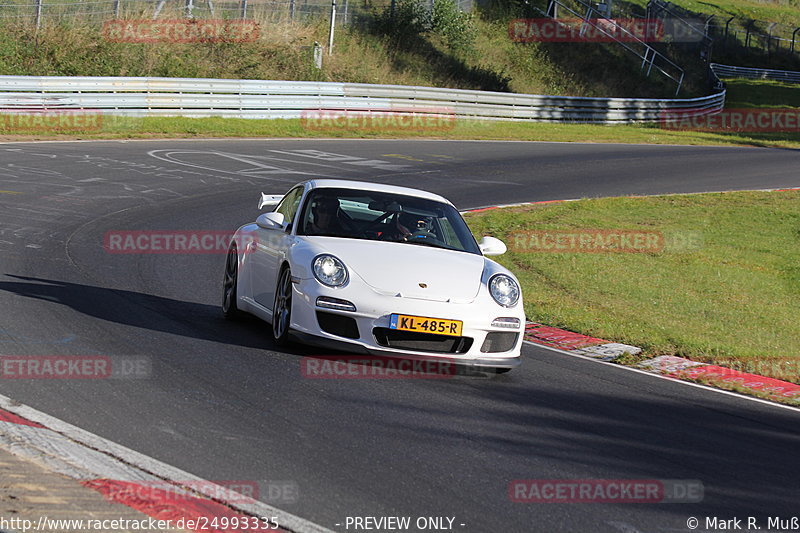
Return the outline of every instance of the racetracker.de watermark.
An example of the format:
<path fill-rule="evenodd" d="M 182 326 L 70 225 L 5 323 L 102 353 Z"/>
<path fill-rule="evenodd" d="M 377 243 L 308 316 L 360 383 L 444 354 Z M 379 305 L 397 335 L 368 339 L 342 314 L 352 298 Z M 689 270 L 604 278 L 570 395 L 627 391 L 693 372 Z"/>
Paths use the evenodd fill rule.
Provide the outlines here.
<path fill-rule="evenodd" d="M 457 373 L 457 367 L 453 362 L 436 360 L 386 357 L 360 355 L 348 355 L 346 356 L 327 356 L 305 357 L 301 359 L 301 374 L 304 378 L 315 379 L 444 379 L 454 377 Z"/>
<path fill-rule="evenodd" d="M 612 19 L 597 18 L 593 19 L 566 18 L 562 19 L 542 18 L 511 19 L 508 28 L 508 34 L 512 41 L 521 43 L 540 42 L 563 43 L 579 43 L 642 42 L 696 42 L 703 39 L 702 22 L 686 22 L 673 19 L 648 19 L 644 18 Z"/>
<path fill-rule="evenodd" d="M 779 132 L 796 133 L 800 132 L 800 111 L 787 109 L 770 109 L 733 108 L 725 109 L 718 113 L 712 113 L 695 109 L 674 109 L 662 111 L 660 118 L 660 125 L 662 129 L 710 132 Z"/>
<path fill-rule="evenodd" d="M 0 379 L 138 379 L 150 377 L 152 373 L 152 361 L 146 357 L 75 356 L 37 356 L 25 355 L 23 356 L 0 356 Z"/>
<path fill-rule="evenodd" d="M 0 130 L 23 130 L 44 133 L 64 133 L 80 131 L 99 131 L 103 128 L 104 115 L 99 110 L 85 109 L 39 109 L 16 107 L 12 108 L 0 108 Z"/>
<path fill-rule="evenodd" d="M 301 127 L 306 130 L 313 131 L 327 131 L 354 130 L 370 132 L 405 131 L 424 131 L 437 132 L 453 130 L 456 123 L 456 116 L 453 108 L 441 107 L 417 107 L 408 109 L 400 108 L 361 110 L 347 109 L 309 109 L 301 112 Z"/>
<path fill-rule="evenodd" d="M 702 501 L 704 496 L 704 485 L 698 480 L 639 479 L 530 479 L 528 480 L 512 480 L 508 487 L 508 494 L 511 501 L 517 503 L 697 503 Z"/>
<path fill-rule="evenodd" d="M 250 42 L 258 39 L 260 32 L 258 24 L 251 20 L 204 19 L 188 19 L 160 20 L 141 19 L 137 20 L 111 20 L 104 23 L 102 30 L 102 35 L 106 40 L 114 42 L 137 43 L 187 43 L 210 42 Z"/>
<path fill-rule="evenodd" d="M 236 245 L 239 251 L 246 253 L 255 238 L 249 234 L 235 234 L 229 231 L 207 230 L 146 230 L 116 231 L 105 232 L 103 246 L 106 252 L 114 254 L 222 254 L 227 253 L 232 242 Z"/>
<path fill-rule="evenodd" d="M 155 501 L 163 503 L 192 501 L 200 497 L 223 501 L 227 503 L 252 504 L 258 501 L 274 504 L 293 504 L 298 502 L 300 495 L 298 485 L 295 481 L 219 480 L 214 481 L 200 480 L 170 481 L 115 481 L 104 486 L 106 496 L 116 501 L 122 500 Z"/>
<path fill-rule="evenodd" d="M 589 229 L 521 231 L 509 234 L 510 250 L 519 253 L 655 253 L 699 250 L 703 244 L 703 236 L 701 232 L 693 231 L 683 231 L 665 232 L 649 230 L 617 229 Z"/>

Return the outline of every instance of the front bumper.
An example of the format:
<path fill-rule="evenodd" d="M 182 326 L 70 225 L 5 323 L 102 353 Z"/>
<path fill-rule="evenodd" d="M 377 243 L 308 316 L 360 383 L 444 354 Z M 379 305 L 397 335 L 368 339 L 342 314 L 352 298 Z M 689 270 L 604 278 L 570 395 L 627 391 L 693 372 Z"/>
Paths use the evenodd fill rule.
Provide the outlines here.
<path fill-rule="evenodd" d="M 512 368 L 519 366 L 525 321 L 521 303 L 511 309 L 500 307 L 491 300 L 487 303 L 479 294 L 475 301 L 468 303 L 454 303 L 379 294 L 371 290 L 332 289 L 321 285 L 314 280 L 299 279 L 293 285 L 294 291 L 291 328 L 299 340 L 306 343 L 359 354 L 439 360 L 471 367 Z M 471 341 L 467 343 L 461 343 L 456 351 L 448 351 L 409 349 L 379 343 L 376 333 L 388 331 L 391 314 L 403 314 L 463 321 L 462 337 Z M 334 334 L 322 327 L 317 316 L 318 311 L 331 315 L 346 317 L 354 321 L 357 330 L 346 336 Z M 497 352 L 487 351 L 487 335 L 493 332 L 515 334 L 515 339 L 508 350 Z M 352 302 L 356 307 L 355 312 L 317 307 L 316 301 L 320 295 Z M 519 322 L 518 328 L 493 327 L 491 322 L 500 317 L 518 318 Z"/>

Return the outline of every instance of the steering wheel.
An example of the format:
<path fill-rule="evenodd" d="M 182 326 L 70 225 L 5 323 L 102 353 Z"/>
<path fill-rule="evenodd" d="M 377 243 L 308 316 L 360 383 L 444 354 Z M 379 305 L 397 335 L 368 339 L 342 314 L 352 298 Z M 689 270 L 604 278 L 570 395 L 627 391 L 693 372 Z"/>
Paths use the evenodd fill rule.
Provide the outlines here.
<path fill-rule="evenodd" d="M 430 239 L 432 240 L 439 241 L 438 235 L 426 230 L 418 230 L 404 238 L 405 242 L 410 242 L 416 240 L 426 240 Z"/>

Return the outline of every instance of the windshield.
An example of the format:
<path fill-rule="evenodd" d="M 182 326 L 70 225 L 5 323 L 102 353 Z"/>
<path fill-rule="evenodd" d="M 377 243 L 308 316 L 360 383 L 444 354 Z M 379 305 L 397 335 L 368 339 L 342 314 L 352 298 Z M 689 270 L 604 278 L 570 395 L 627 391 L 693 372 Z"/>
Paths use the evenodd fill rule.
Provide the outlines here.
<path fill-rule="evenodd" d="M 299 235 L 330 236 L 356 239 L 385 241 L 430 246 L 478 254 L 481 253 L 473 237 L 458 211 L 449 204 L 415 197 L 390 193 L 331 188 L 324 188 L 311 191 L 304 205 L 298 229 Z"/>

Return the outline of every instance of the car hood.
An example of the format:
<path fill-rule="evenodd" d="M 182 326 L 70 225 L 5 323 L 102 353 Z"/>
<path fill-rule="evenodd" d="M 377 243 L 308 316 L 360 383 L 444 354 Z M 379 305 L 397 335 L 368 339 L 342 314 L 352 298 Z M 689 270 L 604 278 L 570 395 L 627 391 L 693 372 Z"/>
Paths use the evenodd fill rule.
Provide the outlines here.
<path fill-rule="evenodd" d="M 350 270 L 351 275 L 356 275 L 376 291 L 387 295 L 438 301 L 461 303 L 473 300 L 479 292 L 485 257 L 480 255 L 411 244 L 349 239 L 335 239 L 337 244 L 328 248 L 332 254 L 340 258 Z"/>

